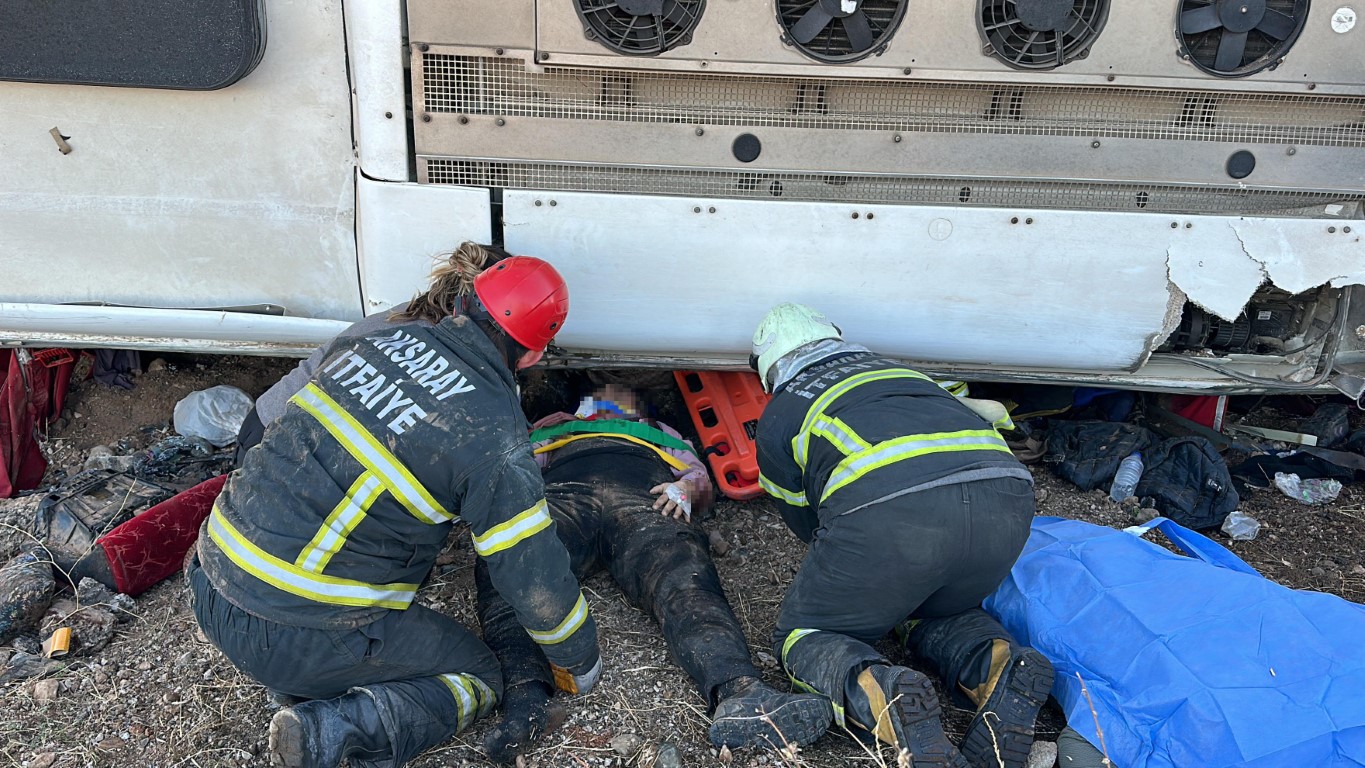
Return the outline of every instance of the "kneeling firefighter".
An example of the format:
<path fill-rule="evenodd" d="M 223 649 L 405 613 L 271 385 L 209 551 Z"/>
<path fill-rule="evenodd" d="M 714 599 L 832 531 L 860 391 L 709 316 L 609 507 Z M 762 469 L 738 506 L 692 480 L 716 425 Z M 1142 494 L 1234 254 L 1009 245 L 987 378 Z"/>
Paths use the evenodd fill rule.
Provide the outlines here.
<path fill-rule="evenodd" d="M 752 362 L 772 397 L 758 425 L 757 442 L 761 486 L 776 499 L 787 526 L 810 547 L 783 603 L 774 636 L 775 651 L 796 687 L 821 693 L 833 700 L 836 719 L 856 735 L 895 746 L 915 766 L 1024 766 L 1030 750 L 1037 711 L 1048 695 L 1054 671 L 1043 655 L 1017 644 L 1002 626 L 978 607 L 1006 576 L 1027 541 L 1034 510 L 1031 474 L 1011 454 L 996 428 L 1009 420 L 999 404 L 958 398 L 930 378 L 842 339 L 841 331 L 809 306 L 783 303 L 770 311 L 754 333 Z M 943 678 L 956 701 L 977 710 L 958 751 L 942 731 L 939 702 L 930 681 L 916 670 L 894 665 L 870 645 L 897 626 L 908 629 L 909 650 Z"/>
<path fill-rule="evenodd" d="M 187 568 L 196 618 L 207 636 L 238 668 L 272 690 L 276 699 L 305 699 L 277 712 L 270 725 L 271 761 L 289 768 L 338 765 L 399 766 L 493 710 L 503 688 L 499 662 L 478 637 L 442 614 L 411 603 L 459 517 L 469 522 L 475 548 L 522 625 L 571 687 L 586 693 L 602 670 L 594 622 L 548 515 L 540 473 L 530 451 L 513 372 L 536 362 L 567 316 L 568 296 L 562 278 L 548 263 L 529 257 L 509 257 L 479 271 L 487 250 L 468 244 L 434 274 L 432 288 L 397 313 L 360 322 L 319 350 L 310 377 L 287 378 L 271 390 L 283 406 L 262 416 L 263 435 L 228 481 L 205 525 Z"/>

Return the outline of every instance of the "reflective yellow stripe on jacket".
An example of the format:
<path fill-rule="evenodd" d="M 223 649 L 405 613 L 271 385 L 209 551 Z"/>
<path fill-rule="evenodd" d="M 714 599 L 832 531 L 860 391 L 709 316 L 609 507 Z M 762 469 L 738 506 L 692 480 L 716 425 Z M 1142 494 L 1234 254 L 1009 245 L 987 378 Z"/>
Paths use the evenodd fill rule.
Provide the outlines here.
<path fill-rule="evenodd" d="M 804 491 L 792 492 L 776 484 L 760 473 L 759 480 L 760 487 L 769 495 L 792 506 L 801 507 L 808 506 L 808 501 Z"/>
<path fill-rule="evenodd" d="M 315 417 L 348 452 L 379 479 L 385 488 L 413 515 L 424 522 L 435 524 L 451 521 L 455 517 L 438 503 L 397 458 L 390 452 L 334 400 L 314 384 L 310 383 L 291 398 L 293 402 Z"/>
<path fill-rule="evenodd" d="M 1011 452 L 1005 442 L 994 429 L 954 431 L 953 432 L 910 435 L 880 443 L 870 448 L 848 456 L 837 466 L 828 479 L 821 497 L 822 502 L 829 498 L 833 493 L 873 471 L 891 464 L 926 454 L 982 450 Z"/>
<path fill-rule="evenodd" d="M 215 505 L 209 520 L 208 530 L 211 538 L 234 564 L 257 578 L 281 590 L 318 602 L 339 605 L 362 607 L 372 606 L 400 610 L 405 609 L 412 603 L 418 584 L 396 583 L 379 585 L 317 574 L 271 555 L 252 543 L 231 524 Z"/>
<path fill-rule="evenodd" d="M 324 522 L 315 536 L 301 552 L 295 562 L 296 566 L 314 573 L 321 573 L 344 544 L 349 535 L 366 515 L 369 508 L 383 490 L 382 482 L 369 471 L 362 473 Z"/>
<path fill-rule="evenodd" d="M 541 500 L 534 506 L 520 513 L 511 519 L 486 531 L 483 535 L 472 535 L 475 549 L 478 555 L 486 557 L 513 547 L 522 541 L 552 526 L 553 522 L 549 514 L 546 501 Z"/>
<path fill-rule="evenodd" d="M 929 377 L 909 369 L 887 369 L 861 373 L 844 380 L 833 386 L 814 401 L 810 407 L 800 429 L 792 441 L 793 455 L 799 467 L 804 471 L 807 466 L 810 443 L 817 420 L 822 418 L 826 409 L 840 397 L 857 387 L 868 383 L 893 379 L 913 379 L 931 381 Z"/>
<path fill-rule="evenodd" d="M 556 628 L 546 631 L 535 631 L 528 629 L 528 634 L 538 645 L 552 645 L 560 643 L 566 640 L 585 623 L 588 616 L 588 610 L 585 598 L 580 592 L 578 600 L 565 619 Z"/>

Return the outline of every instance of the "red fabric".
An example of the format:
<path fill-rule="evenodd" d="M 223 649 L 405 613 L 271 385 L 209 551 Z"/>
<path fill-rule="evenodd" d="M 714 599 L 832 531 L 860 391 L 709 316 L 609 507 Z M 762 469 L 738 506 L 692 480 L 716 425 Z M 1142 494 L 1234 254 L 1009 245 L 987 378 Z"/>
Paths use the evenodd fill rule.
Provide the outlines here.
<path fill-rule="evenodd" d="M 1174 395 L 1171 400 L 1172 412 L 1185 418 L 1220 432 L 1226 408 L 1227 396 Z"/>
<path fill-rule="evenodd" d="M 104 551 L 108 559 L 118 591 L 133 596 L 138 595 L 181 569 L 185 555 L 196 542 L 202 523 L 207 517 L 228 476 L 223 475 L 203 482 L 153 507 L 115 528 L 96 542 Z"/>
<path fill-rule="evenodd" d="M 46 368 L 20 363 L 15 349 L 0 350 L 0 454 L 0 498 L 7 498 L 19 491 L 32 489 L 40 483 L 47 466 L 36 439 L 36 428 L 48 405 L 47 388 L 31 380 L 37 372 L 41 372 L 44 386 L 48 380 Z M 36 391 L 42 392 L 42 413 L 32 394 Z"/>

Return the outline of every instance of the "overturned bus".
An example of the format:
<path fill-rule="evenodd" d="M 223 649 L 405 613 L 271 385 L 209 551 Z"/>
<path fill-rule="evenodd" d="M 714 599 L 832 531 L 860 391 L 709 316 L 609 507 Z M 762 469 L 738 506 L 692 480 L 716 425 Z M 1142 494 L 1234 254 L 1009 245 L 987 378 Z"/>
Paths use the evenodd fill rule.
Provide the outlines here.
<path fill-rule="evenodd" d="M 411 297 L 437 255 L 466 238 L 552 259 L 571 283 L 574 307 L 551 365 L 743 366 L 752 327 L 771 304 L 795 299 L 825 310 L 854 339 L 942 376 L 1214 391 L 1365 390 L 1365 55 L 1365 34 L 1351 0 L 962 0 L 326 0 L 107 2 L 104 14 L 30 2 L 0 29 L 0 343 L 300 355 L 353 320 Z"/>

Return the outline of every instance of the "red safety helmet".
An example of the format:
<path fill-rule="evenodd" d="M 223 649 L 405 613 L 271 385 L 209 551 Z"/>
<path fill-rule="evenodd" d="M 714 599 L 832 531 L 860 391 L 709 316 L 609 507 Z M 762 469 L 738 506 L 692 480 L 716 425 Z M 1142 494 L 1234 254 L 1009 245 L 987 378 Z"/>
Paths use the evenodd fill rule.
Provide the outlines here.
<path fill-rule="evenodd" d="M 474 280 L 475 293 L 493 320 L 514 340 L 531 351 L 543 351 L 561 328 L 568 314 L 569 300 L 567 285 L 560 274 L 549 263 L 537 258 L 526 256 L 514 256 L 498 262 L 481 273 Z"/>

